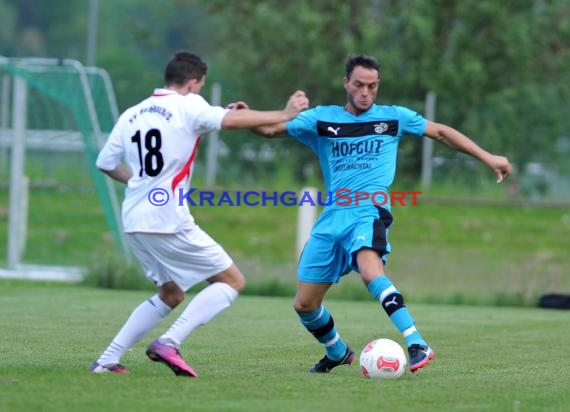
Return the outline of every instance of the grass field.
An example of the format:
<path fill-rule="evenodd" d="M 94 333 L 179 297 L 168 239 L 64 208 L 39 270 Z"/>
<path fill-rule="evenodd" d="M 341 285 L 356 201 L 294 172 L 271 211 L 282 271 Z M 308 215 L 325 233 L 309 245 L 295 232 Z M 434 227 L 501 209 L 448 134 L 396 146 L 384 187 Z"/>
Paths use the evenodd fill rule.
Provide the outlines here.
<path fill-rule="evenodd" d="M 94 289 L 74 285 L 0 281 L 0 326 L 4 336 L 0 341 L 0 410 L 5 412 L 44 411 L 155 411 L 178 410 L 203 411 L 370 411 L 374 410 L 405 411 L 567 411 L 570 404 L 570 369 L 566 361 L 565 342 L 570 341 L 570 312 L 523 308 L 503 308 L 415 304 L 411 306 L 419 326 L 436 351 L 438 357 L 428 367 L 415 374 L 407 373 L 397 381 L 375 381 L 362 378 L 356 365 L 338 368 L 328 375 L 311 375 L 306 370 L 322 356 L 321 349 L 301 327 L 292 310 L 290 298 L 243 296 L 210 324 L 196 331 L 183 345 L 182 352 L 200 375 L 199 379 L 177 378 L 163 365 L 148 362 L 144 354 L 145 345 L 168 325 L 162 325 L 122 359 L 132 372 L 129 376 L 89 374 L 86 369 L 104 348 L 134 307 L 149 294 L 143 292 Z M 350 345 L 359 350 L 372 338 L 388 337 L 403 343 L 375 302 L 330 300 L 328 305 L 341 332 Z"/>
<path fill-rule="evenodd" d="M 390 233 L 393 250 L 387 270 L 409 301 L 428 302 L 509 305 L 534 305 L 539 295 L 552 291 L 570 293 L 570 210 L 564 207 L 542 208 L 503 204 L 484 205 L 432 203 L 420 196 L 417 207 L 394 207 L 395 222 Z M 248 292 L 288 295 L 293 293 L 296 261 L 295 247 L 297 208 L 281 206 L 255 207 L 204 207 L 192 207 L 192 212 L 199 224 L 226 248 L 248 278 Z M 115 254 L 117 248 L 105 224 L 99 203 L 92 191 L 63 189 L 35 189 L 30 193 L 29 234 L 24 261 L 30 263 L 90 266 Z M 369 298 L 356 276 L 350 275 L 331 295 L 340 297 Z M 5 260 L 7 209 L 0 206 L 0 266 Z M 8 203 L 6 193 L 0 193 L 0 205 Z"/>
<path fill-rule="evenodd" d="M 425 302 L 435 302 L 495 304 L 534 304 L 537 296 L 546 291 L 570 291 L 570 210 L 561 208 L 531 208 L 518 206 L 420 203 L 417 207 L 398 207 L 393 210 L 395 220 L 389 236 L 393 249 L 387 270 L 409 299 Z M 250 280 L 262 280 L 267 277 L 294 281 L 295 257 L 292 248 L 295 238 L 296 208 L 259 208 L 252 213 L 251 208 L 235 209 L 204 207 L 195 209 L 193 213 L 202 226 L 225 246 L 246 267 Z M 344 296 L 368 296 L 355 275 L 342 292 Z M 264 259 L 272 264 L 263 266 Z"/>

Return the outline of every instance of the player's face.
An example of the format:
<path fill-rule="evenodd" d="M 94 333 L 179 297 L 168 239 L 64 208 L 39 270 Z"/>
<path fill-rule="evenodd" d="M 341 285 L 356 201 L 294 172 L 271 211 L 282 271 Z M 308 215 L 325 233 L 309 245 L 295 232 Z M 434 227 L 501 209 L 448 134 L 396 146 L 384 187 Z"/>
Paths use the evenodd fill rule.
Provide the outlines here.
<path fill-rule="evenodd" d="M 344 81 L 344 85 L 347 93 L 349 104 L 357 114 L 364 112 L 369 109 L 375 100 L 380 82 L 379 78 L 378 71 L 358 66 L 354 68 L 354 69 L 349 79 L 345 78 Z"/>

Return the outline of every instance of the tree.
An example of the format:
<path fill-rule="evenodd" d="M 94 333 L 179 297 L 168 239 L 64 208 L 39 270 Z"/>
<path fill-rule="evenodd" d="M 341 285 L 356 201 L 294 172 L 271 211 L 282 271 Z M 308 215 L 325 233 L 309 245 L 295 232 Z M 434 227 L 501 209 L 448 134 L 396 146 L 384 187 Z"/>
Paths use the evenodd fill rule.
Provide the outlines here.
<path fill-rule="evenodd" d="M 562 40 L 570 38 L 569 4 L 562 0 L 509 0 L 498 2 L 491 0 L 385 0 L 332 2 L 295 0 L 285 3 L 278 1 L 239 1 L 208 0 L 200 3 L 213 15 L 220 46 L 217 58 L 227 70 L 226 75 L 233 85 L 247 92 L 255 103 L 268 108 L 276 96 L 284 96 L 294 88 L 307 89 L 313 104 L 336 103 L 345 99 L 341 85 L 342 63 L 349 53 L 377 54 L 383 65 L 383 80 L 379 101 L 408 105 L 421 111 L 426 91 L 431 90 L 439 95 L 438 119 L 465 131 L 490 150 L 508 153 L 519 165 L 533 159 L 539 153 L 552 153 L 552 140 L 568 127 L 568 122 L 557 109 L 570 93 L 568 78 L 569 43 Z M 419 163 L 419 145 L 409 152 L 416 174 Z M 445 157 L 457 156 L 443 147 L 437 152 Z"/>
<path fill-rule="evenodd" d="M 556 140 L 570 128 L 567 113 L 570 91 L 570 3 L 566 0 L 359 0 L 336 2 L 324 0 L 278 0 L 229 2 L 224 0 L 123 0 L 119 2 L 100 2 L 99 34 L 96 64 L 110 71 L 121 110 L 148 94 L 149 90 L 161 83 L 164 63 L 177 49 L 189 49 L 203 56 L 209 63 L 208 81 L 223 83 L 223 101 L 245 100 L 257 109 L 276 108 L 295 89 L 307 90 L 313 104 L 341 104 L 345 98 L 342 82 L 345 58 L 350 54 L 372 54 L 379 58 L 382 66 L 382 82 L 378 103 L 405 105 L 422 112 L 425 93 L 431 90 L 438 94 L 437 119 L 465 131 L 484 146 L 494 151 L 508 153 L 520 167 L 527 162 L 556 158 Z M 85 59 L 88 2 L 12 0 L 0 0 L 0 54 L 7 56 L 34 56 Z M 420 144 L 405 141 L 402 146 L 401 171 L 411 176 L 419 174 Z M 314 164 L 313 156 L 301 146 L 289 144 L 278 147 L 291 152 L 298 171 L 304 170 L 307 163 Z M 453 161 L 458 156 L 453 152 L 438 146 L 436 155 Z M 228 142 L 236 150 L 244 141 L 236 132 Z M 247 136 L 248 142 L 259 145 L 264 142 Z"/>

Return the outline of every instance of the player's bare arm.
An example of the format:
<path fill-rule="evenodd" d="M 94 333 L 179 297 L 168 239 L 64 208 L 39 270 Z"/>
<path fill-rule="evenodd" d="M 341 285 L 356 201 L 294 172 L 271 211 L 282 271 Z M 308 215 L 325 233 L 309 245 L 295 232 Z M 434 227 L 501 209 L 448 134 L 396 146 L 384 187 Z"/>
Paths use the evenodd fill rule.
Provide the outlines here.
<path fill-rule="evenodd" d="M 276 137 L 286 137 L 287 133 L 286 122 L 276 124 L 256 127 L 251 130 L 256 133 L 263 136 L 271 138 Z M 229 104 L 225 107 L 231 110 L 236 110 L 249 109 L 249 106 L 244 102 L 240 101 Z"/>
<path fill-rule="evenodd" d="M 269 138 L 273 138 L 284 137 L 288 136 L 286 122 L 280 122 L 273 124 L 265 125 L 252 128 L 252 131 L 257 134 Z M 306 108 L 303 99 L 303 95 L 298 95 L 296 91 L 296 93 L 292 95 L 289 101 L 289 104 L 296 104 L 291 100 L 300 99 L 295 102 L 302 105 L 301 111 L 307 109 L 309 102 L 307 98 L 306 103 Z"/>
<path fill-rule="evenodd" d="M 248 104 L 247 103 L 242 101 L 237 101 L 239 102 L 235 102 L 229 103 L 226 107 L 227 109 L 234 110 L 248 110 L 250 109 Z"/>
<path fill-rule="evenodd" d="M 258 127 L 252 129 L 253 132 L 259 135 L 269 138 L 274 138 L 285 137 L 288 135 L 287 130 L 286 122 L 282 122 L 280 123 Z"/>
<path fill-rule="evenodd" d="M 286 137 L 287 133 L 286 122 L 276 124 L 256 127 L 251 130 L 256 133 L 263 136 L 270 138 L 277 137 Z M 241 101 L 237 102 L 233 102 L 227 105 L 226 108 L 232 110 L 241 110 L 245 109 L 250 110 L 249 106 L 244 102 Z"/>
<path fill-rule="evenodd" d="M 300 112 L 309 107 L 309 101 L 303 91 L 297 91 L 290 96 L 285 109 L 278 111 L 260 111 L 241 109 L 243 110 L 230 110 L 224 117 L 222 123 L 222 129 L 249 128 L 254 128 L 260 126 L 285 122 L 294 118 Z"/>
<path fill-rule="evenodd" d="M 453 149 L 470 155 L 488 165 L 495 174 L 497 178 L 497 183 L 501 183 L 504 179 L 510 175 L 512 168 L 509 161 L 506 157 L 495 155 L 486 151 L 469 138 L 462 133 L 451 127 L 443 124 L 428 121 L 426 128 L 425 135 L 433 139 L 445 144 Z"/>
<path fill-rule="evenodd" d="M 115 168 L 116 169 L 111 170 L 107 170 L 101 169 L 100 170 L 115 180 L 126 184 L 132 176 L 133 174 L 131 170 L 125 166 L 124 165 L 120 165 Z"/>

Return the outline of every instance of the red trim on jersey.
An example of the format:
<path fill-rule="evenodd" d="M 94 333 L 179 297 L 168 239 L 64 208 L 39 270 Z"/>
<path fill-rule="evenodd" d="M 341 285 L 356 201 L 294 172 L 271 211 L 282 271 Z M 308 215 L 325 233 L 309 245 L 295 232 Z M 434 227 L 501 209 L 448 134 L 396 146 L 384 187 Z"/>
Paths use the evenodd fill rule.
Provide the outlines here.
<path fill-rule="evenodd" d="M 200 137 L 198 137 L 194 147 L 190 156 L 188 160 L 179 173 L 174 176 L 171 187 L 173 192 L 178 184 L 187 177 L 189 176 L 192 164 L 195 158 L 197 152 L 197 148 L 200 142 Z"/>
<path fill-rule="evenodd" d="M 159 97 L 168 96 L 174 93 L 154 93 L 153 92 L 152 97 Z"/>

